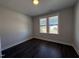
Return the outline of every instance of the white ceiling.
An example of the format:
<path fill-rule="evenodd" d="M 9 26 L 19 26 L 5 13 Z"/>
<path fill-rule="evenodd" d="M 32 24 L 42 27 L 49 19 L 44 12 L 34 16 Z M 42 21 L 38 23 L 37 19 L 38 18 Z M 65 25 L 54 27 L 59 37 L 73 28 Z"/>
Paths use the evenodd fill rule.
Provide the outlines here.
<path fill-rule="evenodd" d="M 0 0 L 0 5 L 14 10 L 28 15 L 33 16 L 34 16 L 46 13 L 52 11 L 60 10 L 60 9 L 69 7 L 74 5 L 76 1 L 77 0 L 40 0 L 40 4 L 37 6 L 36 6 L 32 4 L 32 0 Z"/>

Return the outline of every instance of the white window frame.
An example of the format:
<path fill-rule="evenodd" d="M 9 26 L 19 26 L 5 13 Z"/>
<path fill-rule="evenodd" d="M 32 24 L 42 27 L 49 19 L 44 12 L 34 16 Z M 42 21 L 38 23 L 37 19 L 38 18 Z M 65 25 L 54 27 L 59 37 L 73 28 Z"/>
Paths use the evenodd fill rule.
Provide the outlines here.
<path fill-rule="evenodd" d="M 47 26 L 46 27 L 47 33 L 41 33 L 40 30 L 40 19 L 41 19 L 43 18 L 39 18 L 39 30 L 40 34 L 57 34 L 55 33 L 49 33 L 49 17 L 54 17 L 55 16 L 50 16 L 48 17 L 42 17 L 47 19 L 46 23 L 47 21 Z M 57 36 L 59 33 L 59 16 L 58 15 L 54 15 L 57 16 L 58 16 L 58 31 Z"/>

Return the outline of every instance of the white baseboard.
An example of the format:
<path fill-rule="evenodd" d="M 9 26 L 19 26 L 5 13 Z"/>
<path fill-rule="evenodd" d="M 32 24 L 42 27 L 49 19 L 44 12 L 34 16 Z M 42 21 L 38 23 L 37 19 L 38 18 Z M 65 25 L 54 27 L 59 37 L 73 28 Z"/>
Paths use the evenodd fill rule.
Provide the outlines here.
<path fill-rule="evenodd" d="M 45 40 L 47 41 L 54 42 L 67 45 L 72 46 L 78 55 L 79 55 L 79 49 L 76 48 L 73 44 L 62 42 L 55 40 L 57 41 L 53 40 L 52 40 L 44 38 L 40 37 L 42 38 L 38 37 L 36 37 L 34 38 Z"/>
<path fill-rule="evenodd" d="M 68 43 L 56 40 L 53 40 L 45 38 L 39 37 L 35 37 L 35 38 L 44 40 L 52 42 L 54 42 L 67 45 L 72 46 L 73 44 Z"/>
<path fill-rule="evenodd" d="M 17 45 L 29 40 L 33 38 L 34 37 L 30 37 L 20 42 L 16 43 L 12 45 L 10 45 L 6 47 L 3 49 L 0 50 L 3 51 L 7 49 Z"/>
<path fill-rule="evenodd" d="M 79 49 L 73 45 L 73 47 L 78 55 L 79 55 Z"/>
<path fill-rule="evenodd" d="M 75 50 L 78 55 L 79 55 L 79 50 L 72 44 L 64 42 L 61 41 L 48 39 L 40 37 L 37 37 L 33 36 L 35 37 L 31 37 L 26 40 L 23 41 L 18 43 L 11 46 L 6 47 L 5 49 L 2 49 L 2 51 L 14 46 L 20 44 L 33 38 L 35 38 L 47 41 L 54 42 L 67 45 L 72 46 Z"/>

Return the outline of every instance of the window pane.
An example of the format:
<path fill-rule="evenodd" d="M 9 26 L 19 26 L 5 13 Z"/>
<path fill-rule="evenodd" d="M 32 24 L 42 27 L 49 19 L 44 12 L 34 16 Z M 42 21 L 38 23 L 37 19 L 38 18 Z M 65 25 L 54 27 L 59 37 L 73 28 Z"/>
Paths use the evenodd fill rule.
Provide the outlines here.
<path fill-rule="evenodd" d="M 55 26 L 49 26 L 49 33 L 52 34 L 53 33 L 54 34 L 58 34 L 58 25 L 53 25 Z"/>
<path fill-rule="evenodd" d="M 40 25 L 46 25 L 47 24 L 46 20 L 48 19 L 44 18 L 41 18 L 40 21 Z"/>
<path fill-rule="evenodd" d="M 49 23 L 48 21 L 49 25 L 48 24 L 49 27 L 49 33 L 52 34 L 58 34 L 58 16 L 52 16 L 54 17 L 49 17 Z"/>
<path fill-rule="evenodd" d="M 55 17 L 49 17 L 49 25 L 54 25 L 58 24 L 58 16 L 53 16 Z"/>
<path fill-rule="evenodd" d="M 40 33 L 47 33 L 47 31 L 46 26 L 40 26 Z"/>

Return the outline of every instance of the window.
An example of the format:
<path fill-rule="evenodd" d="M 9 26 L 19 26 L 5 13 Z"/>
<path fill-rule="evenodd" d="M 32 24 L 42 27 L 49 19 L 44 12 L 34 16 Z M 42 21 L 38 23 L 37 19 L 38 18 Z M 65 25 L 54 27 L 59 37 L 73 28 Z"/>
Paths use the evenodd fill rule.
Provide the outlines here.
<path fill-rule="evenodd" d="M 58 34 L 58 16 L 52 16 L 54 17 L 42 18 L 40 20 L 40 33 L 45 33 L 54 34 Z"/>
<path fill-rule="evenodd" d="M 48 22 L 49 26 L 48 24 L 49 28 L 49 33 L 52 34 L 58 34 L 58 16 L 53 16 L 55 17 L 49 17 Z"/>
<path fill-rule="evenodd" d="M 47 33 L 47 19 L 46 18 L 42 18 L 41 20 L 40 18 L 40 33 Z"/>

